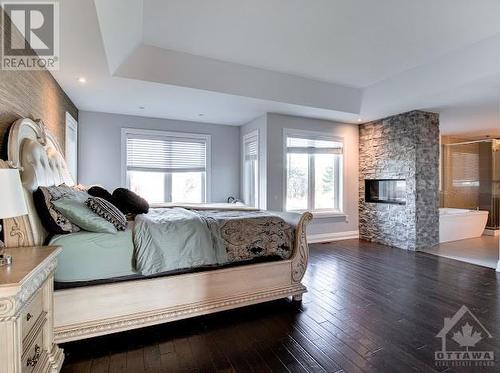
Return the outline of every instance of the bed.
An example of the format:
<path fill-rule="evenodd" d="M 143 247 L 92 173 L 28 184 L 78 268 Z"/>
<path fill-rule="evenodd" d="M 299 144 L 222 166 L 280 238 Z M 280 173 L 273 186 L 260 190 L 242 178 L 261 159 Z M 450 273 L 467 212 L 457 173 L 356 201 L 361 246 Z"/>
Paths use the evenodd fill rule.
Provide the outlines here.
<path fill-rule="evenodd" d="M 84 231 L 67 234 L 56 235 L 51 238 L 49 244 L 64 247 L 58 258 L 59 264 L 54 276 L 56 289 L 63 289 L 158 276 L 162 276 L 223 268 L 240 265 L 290 259 L 292 253 L 294 236 L 294 228 L 279 217 L 280 213 L 246 209 L 230 208 L 222 205 L 216 210 L 205 206 L 187 205 L 152 208 L 150 213 L 140 216 L 141 221 L 138 225 L 133 221 L 129 223 L 129 229 L 112 234 L 106 233 L 96 233 Z M 193 264 L 193 254 L 197 254 L 201 244 L 190 245 L 194 253 L 189 252 L 189 244 L 182 239 L 177 245 L 184 251 L 166 257 L 162 255 L 159 261 L 160 268 L 141 266 L 137 259 L 141 244 L 136 229 L 155 217 L 166 218 L 166 214 L 178 215 L 199 218 L 202 225 L 211 225 L 215 231 L 212 237 L 219 240 L 222 259 L 217 263 L 207 263 Z M 164 224 L 157 225 L 161 230 L 159 239 L 164 239 L 160 246 L 170 249 L 174 248 L 172 241 L 183 235 L 178 231 L 186 226 L 186 221 L 181 221 L 174 232 L 166 232 Z M 145 237 L 149 242 L 151 227 L 146 223 L 147 231 Z M 154 248 L 146 246 L 142 251 L 149 254 Z M 192 238 L 192 233 L 188 230 L 185 238 Z M 190 258 L 186 262 L 182 258 Z"/>
<path fill-rule="evenodd" d="M 108 240 L 98 234 L 83 232 L 53 238 L 52 243 L 63 247 L 56 275 L 57 287 L 54 296 L 54 336 L 57 343 L 92 337 L 220 311 L 286 297 L 299 301 L 306 289 L 301 282 L 307 267 L 308 249 L 306 238 L 306 225 L 312 218 L 312 214 L 273 213 L 294 229 L 289 252 L 282 252 L 278 255 L 247 255 L 240 250 L 238 260 L 231 260 L 223 265 L 197 268 L 186 268 L 150 276 L 139 274 L 131 263 L 135 246 L 131 244 L 130 229 Z M 35 210 L 32 194 L 40 186 L 49 186 L 62 184 L 73 185 L 59 145 L 41 122 L 35 122 L 29 119 L 19 119 L 10 129 L 8 141 L 8 166 L 20 168 L 29 215 L 4 221 L 6 245 L 11 247 L 41 245 L 46 240 L 47 235 Z M 217 218 L 229 220 L 228 216 L 235 208 L 228 208 L 224 205 L 206 206 L 176 206 L 174 208 L 196 209 L 202 214 L 212 213 Z M 111 260 L 99 260 L 107 255 Z"/>

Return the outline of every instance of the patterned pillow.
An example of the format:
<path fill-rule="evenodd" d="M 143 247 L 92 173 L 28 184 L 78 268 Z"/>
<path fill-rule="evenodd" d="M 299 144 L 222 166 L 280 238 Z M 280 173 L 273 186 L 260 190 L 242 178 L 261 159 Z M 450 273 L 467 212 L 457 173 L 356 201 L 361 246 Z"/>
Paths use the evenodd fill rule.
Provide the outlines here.
<path fill-rule="evenodd" d="M 74 189 L 64 184 L 58 186 L 40 187 L 35 191 L 33 195 L 35 207 L 40 217 L 42 224 L 47 231 L 52 234 L 59 234 L 72 233 L 80 231 L 79 227 L 72 223 L 54 207 L 53 202 L 67 195 L 78 195 L 79 198 L 84 198 L 87 193 L 78 192 Z"/>
<path fill-rule="evenodd" d="M 111 203 L 102 198 L 98 197 L 91 197 L 86 201 L 86 205 L 95 213 L 101 217 L 105 219 L 111 223 L 115 226 L 117 230 L 122 231 L 126 230 L 127 226 L 127 220 L 124 214 L 115 206 Z"/>

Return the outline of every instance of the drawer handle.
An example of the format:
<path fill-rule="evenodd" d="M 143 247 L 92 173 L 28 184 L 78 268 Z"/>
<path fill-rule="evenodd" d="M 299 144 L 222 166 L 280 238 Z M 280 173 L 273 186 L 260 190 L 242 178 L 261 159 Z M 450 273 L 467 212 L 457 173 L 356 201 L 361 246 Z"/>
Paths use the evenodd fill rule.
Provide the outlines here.
<path fill-rule="evenodd" d="M 39 345 L 37 343 L 35 346 L 35 353 L 33 357 L 27 359 L 27 364 L 28 368 L 29 366 L 33 367 L 36 366 L 41 355 L 41 349 Z"/>
<path fill-rule="evenodd" d="M 32 317 L 31 313 L 28 313 L 26 316 L 26 321 L 29 321 L 33 316 Z"/>

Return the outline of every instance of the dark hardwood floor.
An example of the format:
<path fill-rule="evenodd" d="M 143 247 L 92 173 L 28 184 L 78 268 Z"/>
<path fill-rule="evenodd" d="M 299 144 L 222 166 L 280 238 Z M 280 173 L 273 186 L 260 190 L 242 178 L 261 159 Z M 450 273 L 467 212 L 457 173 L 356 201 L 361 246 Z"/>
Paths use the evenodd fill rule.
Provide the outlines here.
<path fill-rule="evenodd" d="M 406 252 L 402 250 L 355 240 L 349 240 L 333 243 L 311 245 L 311 258 L 305 281 L 309 291 L 299 305 L 283 300 L 138 330 L 63 345 L 66 356 L 63 372 L 287 372 L 416 372 L 451 371 L 479 372 L 500 371 L 500 276 L 493 270 L 423 253 Z M 496 368 L 437 367 L 434 362 L 434 351 L 439 350 L 442 342 L 435 336 L 443 326 L 443 317 L 451 317 L 462 305 L 466 305 L 494 337 L 482 341 L 484 349 L 495 351 Z"/>

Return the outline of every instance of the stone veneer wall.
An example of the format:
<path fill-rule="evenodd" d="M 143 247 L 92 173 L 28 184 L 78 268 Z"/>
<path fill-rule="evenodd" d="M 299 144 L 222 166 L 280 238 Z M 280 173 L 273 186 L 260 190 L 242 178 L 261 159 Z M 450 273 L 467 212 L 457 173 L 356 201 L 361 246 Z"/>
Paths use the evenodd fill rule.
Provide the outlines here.
<path fill-rule="evenodd" d="M 439 244 L 439 114 L 419 111 L 413 111 L 361 125 L 359 131 L 360 155 L 360 228 L 360 238 L 409 250 L 417 250 Z M 365 203 L 364 179 L 406 179 L 406 205 Z"/>

